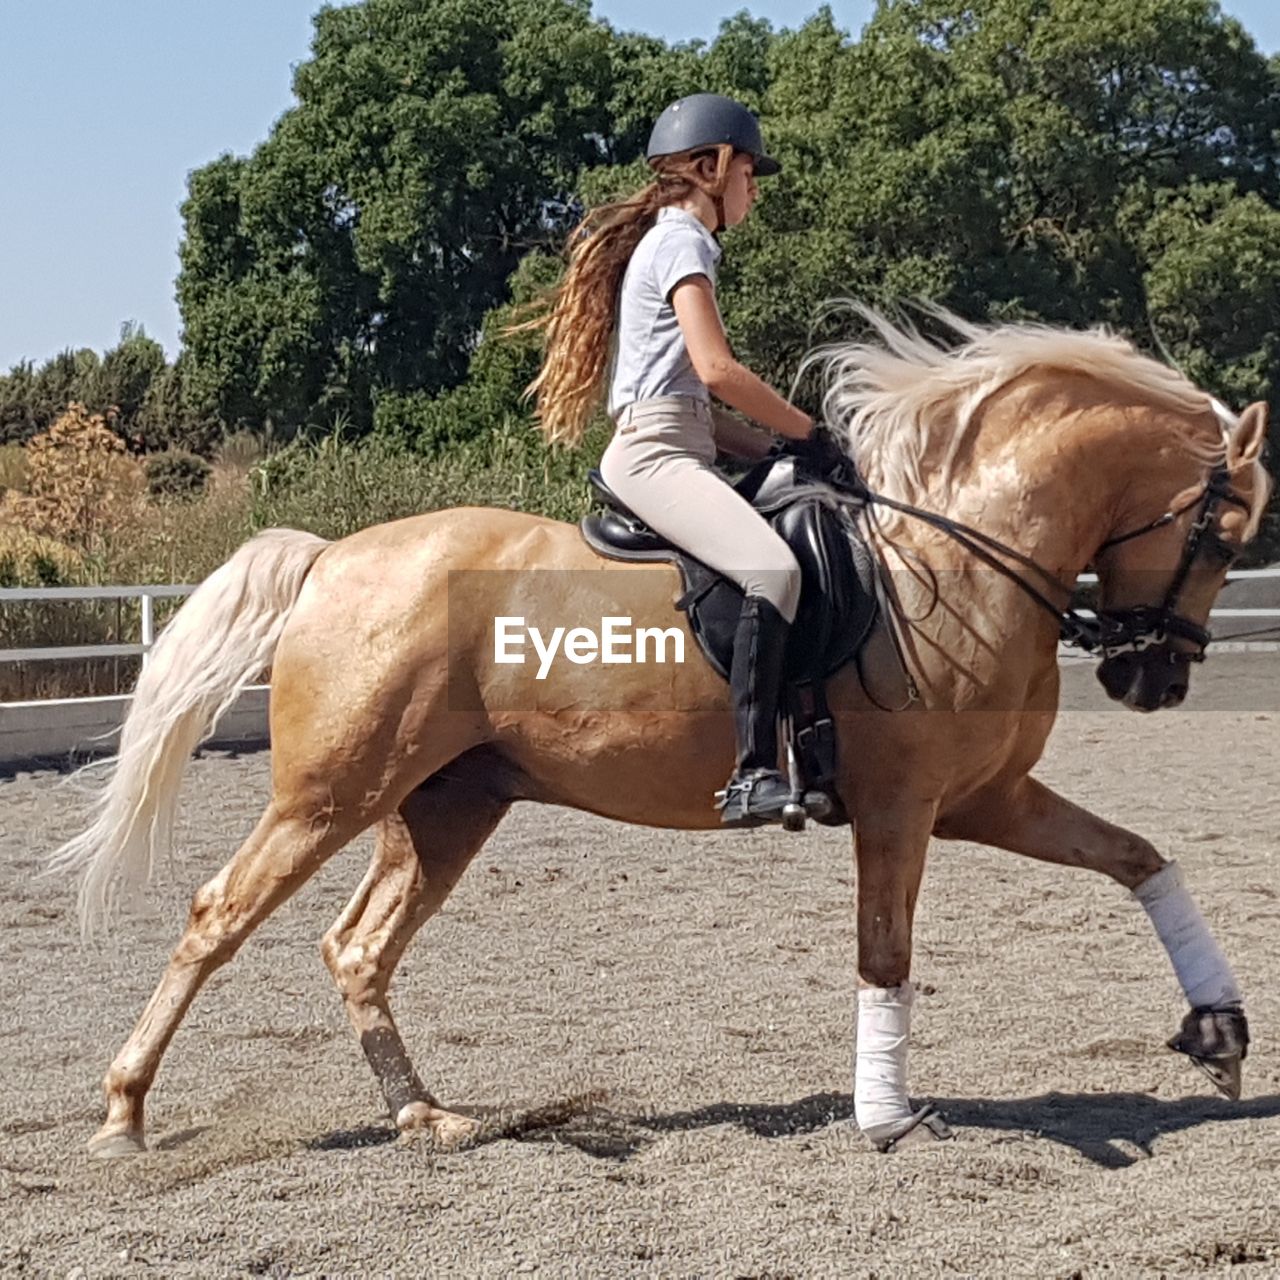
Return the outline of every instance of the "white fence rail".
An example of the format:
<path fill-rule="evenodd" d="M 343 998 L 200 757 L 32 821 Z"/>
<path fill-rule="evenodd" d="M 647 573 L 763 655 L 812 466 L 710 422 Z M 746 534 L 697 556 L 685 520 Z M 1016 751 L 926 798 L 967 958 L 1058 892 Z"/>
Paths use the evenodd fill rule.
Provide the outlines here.
<path fill-rule="evenodd" d="M 52 699 L 0 704 L 0 767 L 31 758 L 110 750 L 129 706 L 127 694 L 103 697 Z M 140 602 L 139 640 L 135 643 L 32 647 L 0 649 L 0 663 L 21 663 L 102 657 L 141 656 L 144 663 L 155 641 L 155 601 L 185 597 L 196 589 L 188 584 L 63 588 L 0 588 L 0 610 L 7 604 L 116 600 Z M 1232 571 L 1210 619 L 1211 629 L 1231 635 L 1228 647 L 1265 651 L 1280 651 L 1280 565 L 1262 569 Z M 216 742 L 229 744 L 266 741 L 267 686 L 253 686 L 245 692 L 220 725 Z M 1086 584 L 1097 580 L 1086 574 L 1080 581 Z"/>
<path fill-rule="evenodd" d="M 136 599 L 140 601 L 140 641 L 136 644 L 61 646 L 44 646 L 14 649 L 0 649 L 0 662 L 19 662 L 143 655 L 144 659 L 154 643 L 154 604 L 157 599 L 188 597 L 195 589 L 194 585 L 164 585 L 114 586 L 63 588 L 0 588 L 0 607 L 7 603 L 66 602 L 111 600 L 120 601 Z"/>
<path fill-rule="evenodd" d="M 105 696 L 49 699 L 0 703 L 0 769 L 35 759 L 104 753 L 113 750 L 130 702 L 129 695 L 118 694 Z M 65 588 L 0 588 L 0 611 L 7 604 L 139 601 L 139 637 L 137 642 L 89 645 L 54 645 L 0 649 L 0 664 L 140 656 L 144 665 L 155 642 L 155 601 L 186 597 L 196 589 L 194 585 L 167 584 Z M 263 742 L 267 737 L 267 685 L 247 687 L 219 724 L 214 743 L 229 746 Z"/>

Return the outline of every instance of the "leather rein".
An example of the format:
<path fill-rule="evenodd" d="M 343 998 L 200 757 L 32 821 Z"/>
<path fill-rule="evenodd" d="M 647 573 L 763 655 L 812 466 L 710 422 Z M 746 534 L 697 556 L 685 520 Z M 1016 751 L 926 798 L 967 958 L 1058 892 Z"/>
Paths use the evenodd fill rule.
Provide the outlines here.
<path fill-rule="evenodd" d="M 1207 550 L 1228 564 L 1236 560 L 1239 551 L 1220 536 L 1215 527 L 1216 516 L 1223 503 L 1250 510 L 1249 503 L 1232 489 L 1228 468 L 1222 461 L 1213 467 L 1203 488 L 1189 502 L 1169 510 L 1143 526 L 1105 541 L 1096 555 L 1166 527 L 1188 511 L 1198 508 L 1183 548 L 1182 557 L 1161 604 L 1097 610 L 1090 618 L 1070 605 L 1058 606 L 1030 577 L 1004 561 L 1010 559 L 1070 600 L 1075 589 L 1022 552 L 966 524 L 871 491 L 851 464 L 852 477 L 840 479 L 838 486 L 867 505 L 888 508 L 937 528 L 979 560 L 1019 587 L 1029 598 L 1058 621 L 1061 642 L 1107 659 L 1127 653 L 1138 653 L 1168 645 L 1173 637 L 1195 646 L 1189 650 L 1167 650 L 1167 661 L 1203 661 L 1212 633 L 1176 611 L 1180 597 L 1194 563 Z"/>

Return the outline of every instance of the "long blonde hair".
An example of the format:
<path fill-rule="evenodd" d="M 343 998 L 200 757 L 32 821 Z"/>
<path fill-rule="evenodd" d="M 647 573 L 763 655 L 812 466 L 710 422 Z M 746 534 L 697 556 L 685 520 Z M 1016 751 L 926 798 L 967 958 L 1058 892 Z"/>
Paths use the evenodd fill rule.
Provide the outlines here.
<path fill-rule="evenodd" d="M 536 398 L 536 421 L 550 443 L 577 446 L 602 396 L 607 373 L 618 296 L 627 263 L 642 237 L 655 223 L 659 210 L 687 198 L 696 188 L 718 201 L 723 196 L 734 150 L 725 144 L 655 160 L 656 178 L 631 197 L 590 209 L 568 238 L 565 253 L 569 265 L 560 285 L 531 306 L 536 316 L 508 328 L 509 333 L 545 328 L 546 338 L 542 367 L 524 394 Z"/>

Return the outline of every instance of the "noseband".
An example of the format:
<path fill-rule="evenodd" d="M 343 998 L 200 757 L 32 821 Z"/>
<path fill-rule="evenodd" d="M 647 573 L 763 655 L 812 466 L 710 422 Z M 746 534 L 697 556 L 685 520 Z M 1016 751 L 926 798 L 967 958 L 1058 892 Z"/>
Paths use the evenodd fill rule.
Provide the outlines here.
<path fill-rule="evenodd" d="M 1224 502 L 1249 510 L 1249 504 L 1231 489 L 1228 469 L 1220 463 L 1212 471 L 1201 493 L 1180 508 L 1169 510 L 1145 526 L 1103 542 L 1098 554 L 1167 526 L 1184 513 L 1198 506 L 1196 517 L 1190 527 L 1180 562 L 1162 601 L 1157 607 L 1149 605 L 1096 611 L 1096 649 L 1107 659 L 1126 653 L 1139 653 L 1168 644 L 1171 638 L 1183 639 L 1195 647 L 1189 650 L 1166 650 L 1168 662 L 1183 660 L 1202 662 L 1212 633 L 1177 612 L 1178 602 L 1192 567 L 1200 555 L 1206 550 L 1229 566 L 1237 558 L 1238 550 L 1224 540 L 1215 528 L 1215 516 Z"/>

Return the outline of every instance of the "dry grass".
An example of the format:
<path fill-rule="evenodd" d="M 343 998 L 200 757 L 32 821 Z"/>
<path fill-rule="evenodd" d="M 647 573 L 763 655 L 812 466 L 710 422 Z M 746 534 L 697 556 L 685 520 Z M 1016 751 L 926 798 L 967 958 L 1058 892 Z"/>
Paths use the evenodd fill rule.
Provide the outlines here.
<path fill-rule="evenodd" d="M 7 488 L 25 492 L 27 478 L 27 455 L 23 446 L 16 444 L 0 445 L 0 496 Z"/>
<path fill-rule="evenodd" d="M 4 474 L 23 475 L 25 491 L 9 490 L 0 498 L 0 586 L 198 583 L 261 528 L 286 525 L 336 539 L 372 524 L 446 506 L 489 505 L 534 511 L 574 521 L 591 506 L 585 472 L 605 444 L 601 430 L 579 453 L 548 452 L 535 430 L 518 423 L 435 457 L 408 454 L 378 438 L 357 444 L 334 436 L 313 445 L 294 445 L 267 457 L 254 436 L 232 436 L 217 455 L 205 492 L 191 500 L 149 498 L 138 462 L 124 456 L 106 424 L 74 406 L 46 438 L 36 438 L 16 462 L 7 449 Z M 141 630 L 137 603 L 74 603 L 10 604 L 0 607 L 0 648 L 137 642 Z M 116 692 L 130 687 L 137 671 L 135 659 L 0 664 L 0 700 Z M 158 603 L 156 623 L 161 624 L 177 604 Z"/>
<path fill-rule="evenodd" d="M 28 531 L 59 540 L 89 558 L 100 557 L 110 539 L 134 521 L 145 495 L 145 477 L 140 463 L 124 454 L 124 444 L 103 415 L 90 415 L 83 406 L 73 403 L 48 431 L 32 439 L 26 446 L 26 473 L 24 491 L 7 494 L 13 518 Z"/>

